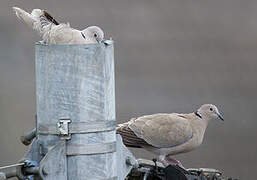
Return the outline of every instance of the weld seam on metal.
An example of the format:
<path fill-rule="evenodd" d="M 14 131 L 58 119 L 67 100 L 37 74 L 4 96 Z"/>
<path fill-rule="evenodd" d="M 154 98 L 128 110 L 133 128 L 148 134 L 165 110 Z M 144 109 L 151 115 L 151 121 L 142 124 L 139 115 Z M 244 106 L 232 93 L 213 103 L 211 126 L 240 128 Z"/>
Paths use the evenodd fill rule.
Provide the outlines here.
<path fill-rule="evenodd" d="M 69 134 L 80 134 L 87 133 L 102 132 L 115 130 L 115 121 L 113 120 L 109 121 L 104 121 L 86 122 L 72 122 L 68 125 L 69 127 Z M 55 135 L 59 135 L 60 133 L 58 129 L 57 124 L 47 124 L 45 125 L 39 124 L 37 132 L 39 133 L 37 134 L 46 134 Z"/>
<path fill-rule="evenodd" d="M 67 149 L 66 153 L 68 156 L 85 155 L 103 154 L 108 153 L 116 152 L 116 142 L 109 142 L 111 143 L 107 143 L 91 144 L 77 144 L 67 145 Z"/>

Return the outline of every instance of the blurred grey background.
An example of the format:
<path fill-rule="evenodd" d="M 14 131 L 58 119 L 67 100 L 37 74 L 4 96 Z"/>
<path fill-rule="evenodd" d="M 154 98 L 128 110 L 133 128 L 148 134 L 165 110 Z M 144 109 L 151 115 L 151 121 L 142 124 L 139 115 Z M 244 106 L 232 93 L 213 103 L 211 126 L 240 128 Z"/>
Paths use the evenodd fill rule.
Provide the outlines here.
<path fill-rule="evenodd" d="M 225 122 L 211 122 L 207 130 L 203 145 L 195 151 L 177 156 L 185 167 L 205 167 L 216 168 L 224 172 L 227 177 L 231 176 L 243 179 L 256 179 L 257 163 L 257 135 L 256 131 L 257 123 L 256 115 L 257 105 L 257 0 L 196 0 L 192 1 L 184 0 L 66 0 L 0 0 L 0 132 L 0 165 L 7 165 L 18 161 L 23 155 L 27 148 L 19 142 L 19 136 L 34 127 L 35 103 L 34 50 L 34 43 L 40 39 L 34 32 L 16 18 L 11 9 L 12 6 L 17 6 L 30 11 L 34 8 L 46 9 L 61 22 L 70 22 L 73 27 L 83 29 L 89 25 L 98 25 L 103 28 L 108 38 L 112 37 L 115 41 L 116 79 L 116 106 L 118 122 L 124 122 L 133 117 L 148 114 L 162 112 L 192 112 L 204 103 L 215 103 L 224 114 Z M 137 157 L 152 158 L 151 154 L 145 151 L 133 150 Z"/>

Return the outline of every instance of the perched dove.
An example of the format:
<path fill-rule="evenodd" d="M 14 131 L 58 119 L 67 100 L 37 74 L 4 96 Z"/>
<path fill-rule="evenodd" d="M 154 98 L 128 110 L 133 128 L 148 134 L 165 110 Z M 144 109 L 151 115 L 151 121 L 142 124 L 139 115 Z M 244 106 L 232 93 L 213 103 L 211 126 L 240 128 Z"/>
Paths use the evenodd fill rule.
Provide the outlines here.
<path fill-rule="evenodd" d="M 181 163 L 170 156 L 172 156 L 181 153 L 189 152 L 197 147 L 202 143 L 205 131 L 210 120 L 219 119 L 224 120 L 220 113 L 215 105 L 209 104 L 205 104 L 200 107 L 196 112 L 188 114 L 180 114 L 176 113 L 166 114 L 158 114 L 148 115 L 131 119 L 128 123 L 119 124 L 116 129 L 118 134 L 122 135 L 123 142 L 126 146 L 131 147 L 140 148 L 144 148 L 149 151 L 154 153 L 159 156 L 159 160 L 166 166 L 170 164 L 176 164 L 183 167 Z"/>
<path fill-rule="evenodd" d="M 84 44 L 97 43 L 101 42 L 104 38 L 104 34 L 103 32 L 99 27 L 95 26 L 91 26 L 81 31 L 76 29 L 71 28 L 69 24 L 63 24 L 65 23 L 60 24 L 48 13 L 44 10 L 38 9 L 34 9 L 31 14 L 30 14 L 23 10 L 17 7 L 12 7 L 15 12 L 18 18 L 22 19 L 23 21 L 35 30 L 40 34 L 42 38 L 44 43 L 51 44 Z"/>

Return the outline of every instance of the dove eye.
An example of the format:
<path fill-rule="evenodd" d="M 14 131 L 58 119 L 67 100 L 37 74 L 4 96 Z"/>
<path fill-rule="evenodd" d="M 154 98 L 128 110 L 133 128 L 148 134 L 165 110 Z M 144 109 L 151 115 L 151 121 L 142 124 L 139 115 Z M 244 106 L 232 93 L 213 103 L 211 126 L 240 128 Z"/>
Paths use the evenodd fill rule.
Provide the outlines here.
<path fill-rule="evenodd" d="M 97 37 L 97 34 L 94 34 L 94 37 Z"/>
<path fill-rule="evenodd" d="M 213 111 L 213 108 L 210 108 L 210 111 Z"/>

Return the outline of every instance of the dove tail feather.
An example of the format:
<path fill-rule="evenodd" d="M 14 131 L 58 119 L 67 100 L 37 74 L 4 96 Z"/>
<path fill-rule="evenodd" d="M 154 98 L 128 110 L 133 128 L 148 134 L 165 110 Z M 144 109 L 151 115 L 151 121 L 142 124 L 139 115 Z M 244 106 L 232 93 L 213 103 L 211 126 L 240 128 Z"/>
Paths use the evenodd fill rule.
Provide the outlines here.
<path fill-rule="evenodd" d="M 32 28 L 37 31 L 43 36 L 47 36 L 45 34 L 46 32 L 50 32 L 50 29 L 54 26 L 59 24 L 50 14 L 43 10 L 39 9 L 34 9 L 31 13 L 31 14 L 17 7 L 13 7 L 13 9 L 15 12 L 18 18 L 21 19 Z"/>
<path fill-rule="evenodd" d="M 31 27 L 34 28 L 34 24 L 37 20 L 33 17 L 34 16 L 21 9 L 17 7 L 13 7 L 14 12 L 15 12 L 17 17 L 22 20 Z"/>

